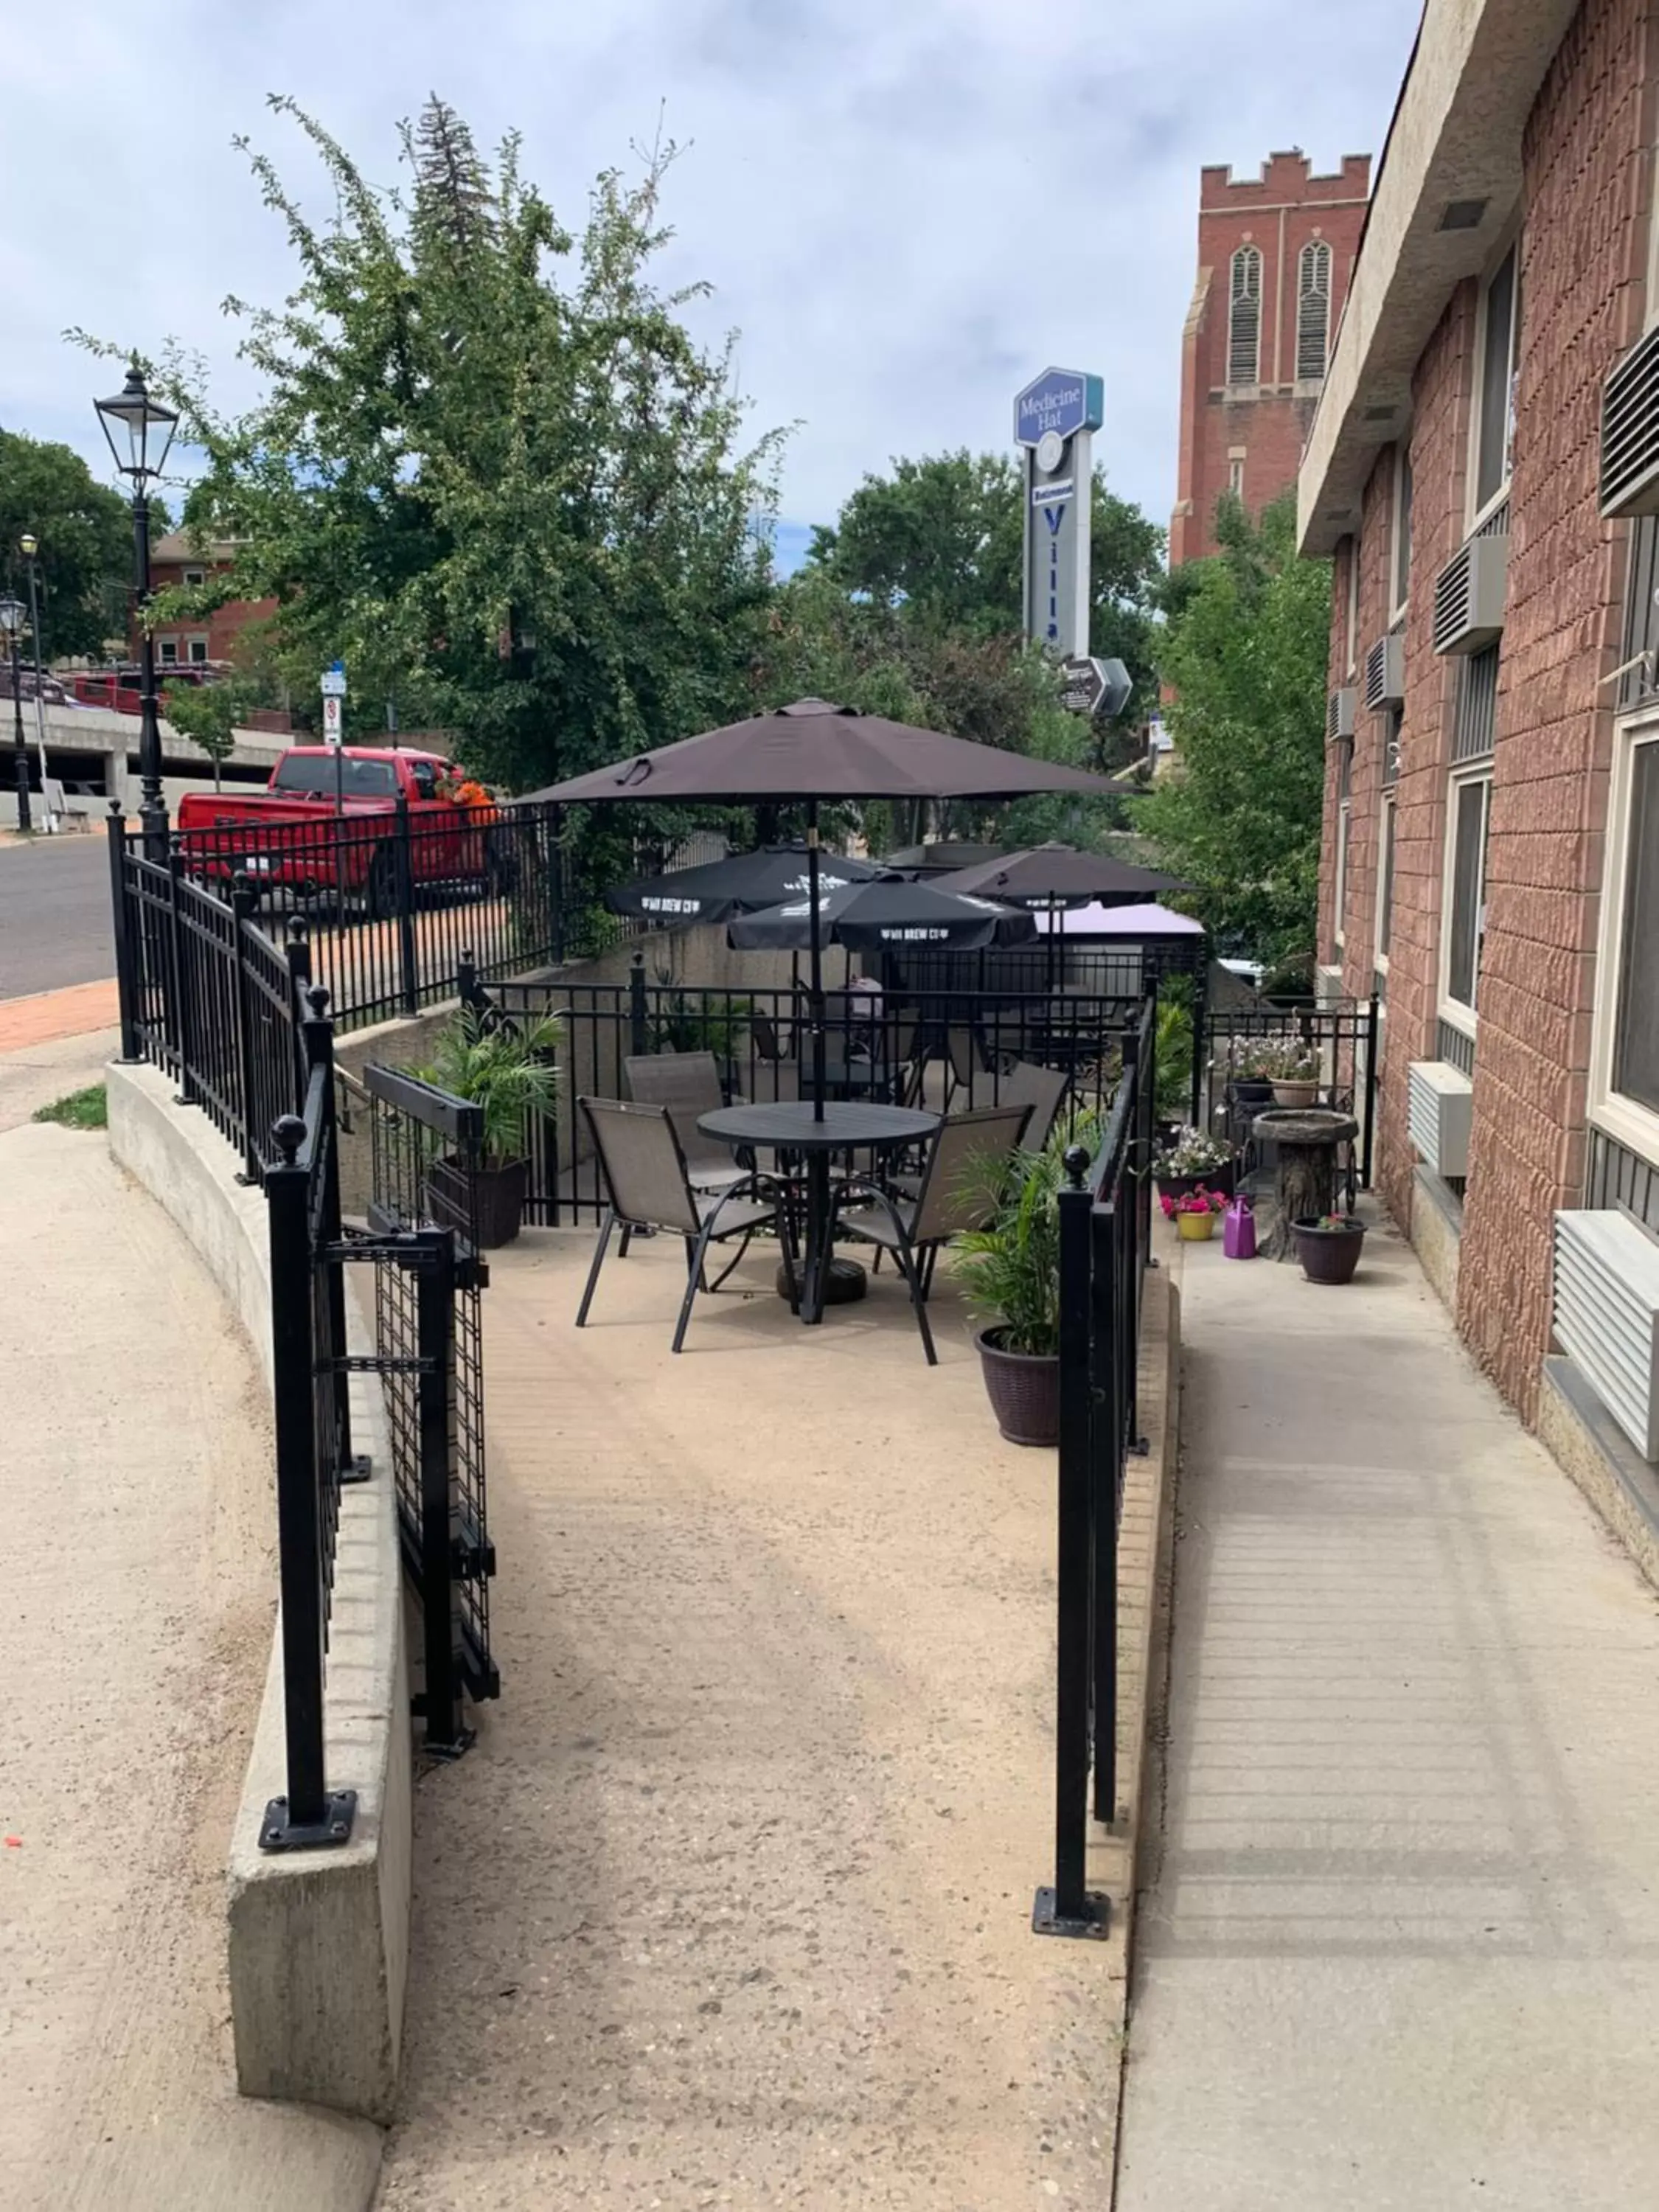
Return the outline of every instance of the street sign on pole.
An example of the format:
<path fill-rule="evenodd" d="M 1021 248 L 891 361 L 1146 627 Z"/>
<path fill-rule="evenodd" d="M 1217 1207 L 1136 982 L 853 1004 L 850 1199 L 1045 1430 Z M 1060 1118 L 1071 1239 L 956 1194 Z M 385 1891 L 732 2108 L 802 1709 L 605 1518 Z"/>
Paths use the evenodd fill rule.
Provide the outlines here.
<path fill-rule="evenodd" d="M 1103 659 L 1090 657 L 1069 657 L 1062 665 L 1062 703 L 1068 710 L 1091 717 L 1099 715 L 1109 720 L 1121 713 L 1133 691 L 1133 681 L 1121 659 Z"/>
<path fill-rule="evenodd" d="M 330 746 L 338 746 L 343 739 L 341 697 L 336 694 L 325 694 L 323 701 L 324 742 Z"/>
<path fill-rule="evenodd" d="M 1024 499 L 1023 628 L 1064 659 L 1087 659 L 1089 647 L 1090 569 L 1092 477 L 1091 434 L 1104 420 L 1102 380 L 1081 372 L 1050 368 L 1016 396 L 1015 440 L 1020 448 Z"/>
<path fill-rule="evenodd" d="M 347 692 L 346 677 L 343 664 L 337 662 L 323 673 L 320 681 L 321 692 L 325 698 L 343 699 Z"/>

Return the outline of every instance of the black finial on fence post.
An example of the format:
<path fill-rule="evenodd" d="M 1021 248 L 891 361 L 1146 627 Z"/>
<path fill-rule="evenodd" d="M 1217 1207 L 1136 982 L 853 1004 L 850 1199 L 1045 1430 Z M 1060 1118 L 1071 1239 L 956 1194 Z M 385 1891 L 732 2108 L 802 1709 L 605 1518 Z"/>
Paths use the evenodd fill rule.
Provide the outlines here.
<path fill-rule="evenodd" d="M 292 1168 L 295 1164 L 298 1152 L 307 1136 L 306 1123 L 300 1115 L 284 1115 L 273 1124 L 272 1135 L 283 1167 Z"/>
<path fill-rule="evenodd" d="M 1081 1189 L 1085 1185 L 1091 1158 L 1086 1148 L 1080 1145 L 1073 1145 L 1067 1148 L 1063 1156 L 1063 1164 L 1071 1188 Z"/>
<path fill-rule="evenodd" d="M 464 1008 L 476 1006 L 478 995 L 478 980 L 474 952 L 471 949 L 465 948 L 459 952 L 457 969 L 457 994 L 460 1006 Z"/>

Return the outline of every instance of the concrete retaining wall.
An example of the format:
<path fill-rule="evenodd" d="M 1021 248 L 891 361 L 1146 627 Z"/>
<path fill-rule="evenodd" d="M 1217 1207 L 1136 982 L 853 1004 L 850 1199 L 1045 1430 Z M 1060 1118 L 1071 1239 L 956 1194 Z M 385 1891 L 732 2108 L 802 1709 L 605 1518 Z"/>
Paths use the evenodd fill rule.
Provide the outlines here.
<path fill-rule="evenodd" d="M 1455 1199 L 1438 1176 L 1420 1166 L 1414 1172 L 1409 1236 L 1427 1279 L 1447 1310 L 1454 1317 L 1457 1315 L 1462 1225 Z"/>
<path fill-rule="evenodd" d="M 392 2117 L 398 2076 L 410 1932 L 412 1806 L 409 1688 L 390 1443 L 377 1379 L 352 1376 L 353 1442 L 372 1460 L 373 1480 L 342 1492 L 328 1664 L 326 1758 L 330 1784 L 359 1792 L 355 1834 L 343 1849 L 286 1857 L 260 1853 L 257 1839 L 265 1803 L 286 1788 L 280 1621 L 230 1848 L 227 1908 L 230 1985 L 239 2087 L 246 2094 L 305 2101 L 386 2123 Z M 237 1157 L 198 1110 L 176 1104 L 171 1085 L 153 1067 L 114 1063 L 106 1073 L 112 1156 L 159 1200 L 198 1250 L 241 1321 L 269 1381 L 271 1364 L 267 1229 L 263 1194 L 236 1183 Z M 348 1270 L 348 1339 L 354 1355 L 374 1350 L 362 1283 Z"/>

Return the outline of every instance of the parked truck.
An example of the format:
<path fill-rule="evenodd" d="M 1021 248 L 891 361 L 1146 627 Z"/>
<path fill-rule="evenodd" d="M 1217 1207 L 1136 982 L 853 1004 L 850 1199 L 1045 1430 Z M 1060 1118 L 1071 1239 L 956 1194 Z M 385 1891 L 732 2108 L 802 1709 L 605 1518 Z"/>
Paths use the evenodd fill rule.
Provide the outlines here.
<path fill-rule="evenodd" d="M 505 890 L 511 857 L 493 801 L 453 762 L 429 752 L 360 747 L 295 746 L 283 754 L 263 792 L 188 792 L 179 804 L 177 823 L 185 863 L 191 873 L 223 884 L 242 874 L 261 898 L 281 890 L 297 901 L 316 897 L 358 902 L 376 917 L 396 910 L 405 872 L 411 890 L 441 884 Z"/>

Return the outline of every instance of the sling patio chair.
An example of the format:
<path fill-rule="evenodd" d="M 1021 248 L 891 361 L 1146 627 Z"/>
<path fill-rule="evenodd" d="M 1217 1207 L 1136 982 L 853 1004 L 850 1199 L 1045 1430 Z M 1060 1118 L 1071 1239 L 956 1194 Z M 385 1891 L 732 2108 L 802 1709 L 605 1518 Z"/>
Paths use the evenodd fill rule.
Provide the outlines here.
<path fill-rule="evenodd" d="M 1000 1074 L 997 1085 L 997 1103 L 1003 1106 L 1027 1105 L 1031 1110 L 1020 1141 L 1024 1151 L 1040 1152 L 1047 1143 L 1071 1079 L 1068 1072 L 1018 1060 Z"/>
<path fill-rule="evenodd" d="M 1024 1104 L 977 1109 L 944 1119 L 932 1142 L 916 1198 L 909 1200 L 872 1182 L 848 1181 L 835 1192 L 834 1231 L 866 1241 L 878 1249 L 892 1252 L 908 1287 L 928 1365 L 939 1364 L 926 1308 L 939 1249 L 953 1236 L 984 1226 L 995 1209 L 997 1191 L 996 1162 L 1011 1162 L 1032 1109 Z"/>
<path fill-rule="evenodd" d="M 583 1096 L 576 1103 L 588 1127 L 605 1181 L 607 1201 L 595 1253 L 576 1318 L 578 1328 L 585 1325 L 613 1230 L 622 1226 L 619 1256 L 626 1256 L 632 1232 L 639 1228 L 678 1234 L 684 1241 L 689 1279 L 672 1341 L 673 1353 L 681 1352 L 697 1289 L 718 1290 L 738 1263 L 757 1229 L 770 1224 L 778 1236 L 795 1305 L 799 1277 L 784 1193 L 766 1178 L 750 1175 L 720 1194 L 696 1191 L 668 1109 Z M 704 1264 L 709 1244 L 741 1237 L 738 1251 L 712 1285 L 704 1283 Z"/>
<path fill-rule="evenodd" d="M 735 1186 L 752 1171 L 735 1163 L 731 1149 L 704 1135 L 696 1124 L 701 1115 L 719 1109 L 726 1103 L 715 1056 L 710 1050 L 626 1056 L 623 1064 L 630 1096 L 634 1103 L 667 1109 L 685 1158 L 692 1188 L 715 1194 Z"/>

